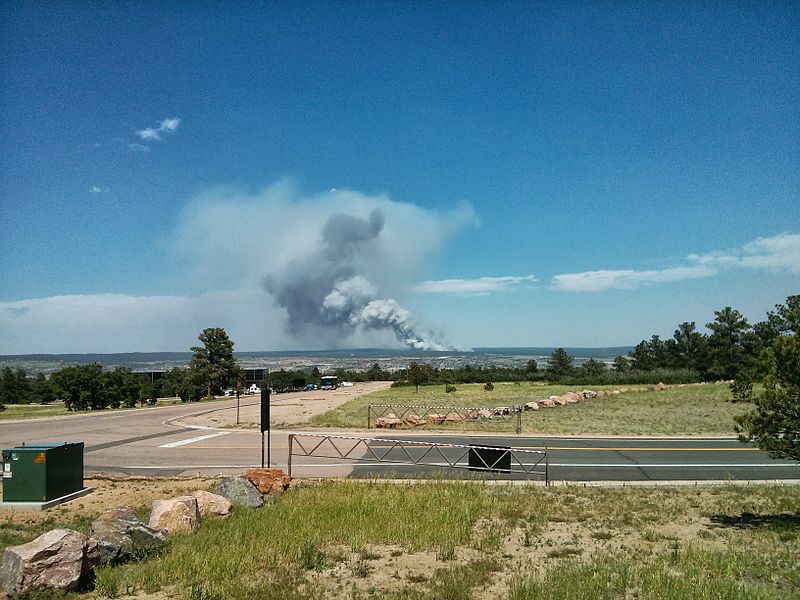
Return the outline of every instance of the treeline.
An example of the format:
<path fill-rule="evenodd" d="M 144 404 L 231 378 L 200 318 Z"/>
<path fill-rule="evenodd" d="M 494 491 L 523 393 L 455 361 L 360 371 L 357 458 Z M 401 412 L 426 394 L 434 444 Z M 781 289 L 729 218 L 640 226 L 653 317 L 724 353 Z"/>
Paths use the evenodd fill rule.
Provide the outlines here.
<path fill-rule="evenodd" d="M 57 399 L 47 378 L 42 373 L 38 373 L 31 379 L 23 368 L 12 369 L 6 366 L 0 373 L 0 408 L 7 404 L 28 404 L 32 403 L 47 404 Z"/>
<path fill-rule="evenodd" d="M 222 328 L 207 328 L 197 337 L 203 345 L 191 347 L 193 355 L 188 369 L 174 368 L 166 372 L 161 379 L 153 381 L 144 373 L 136 373 L 124 366 L 105 371 L 100 364 L 67 366 L 53 373 L 47 378 L 41 373 L 30 379 L 24 369 L 5 368 L 0 374 L 0 411 L 5 410 L 5 404 L 46 403 L 62 399 L 67 410 L 92 410 L 152 405 L 161 397 L 179 397 L 183 402 L 198 401 L 203 397 L 217 395 L 230 386 L 241 388 L 245 371 L 233 360 L 233 343 Z"/>
<path fill-rule="evenodd" d="M 159 397 L 179 397 L 184 401 L 198 401 L 203 395 L 205 382 L 188 370 L 175 368 L 165 373 L 163 378 L 152 383 L 146 374 L 133 372 L 124 366 L 105 371 L 99 363 L 69 366 L 54 372 L 47 379 L 41 372 L 30 378 L 24 369 L 5 368 L 0 375 L 0 406 L 32 403 L 47 404 L 61 399 L 68 410 L 95 410 L 109 408 L 128 408 L 138 406 L 154 405 Z"/>
<path fill-rule="evenodd" d="M 778 340 L 793 331 L 798 325 L 794 321 L 800 305 L 800 296 L 789 296 L 785 305 L 777 305 L 775 311 L 768 312 L 765 320 L 752 324 L 736 309 L 727 307 L 715 312 L 715 320 L 705 325 L 710 334 L 697 331 L 695 322 L 684 322 L 679 325 L 670 339 L 663 340 L 657 335 L 642 341 L 625 357 L 618 356 L 614 363 L 614 369 L 619 371 L 636 370 L 645 372 L 660 369 L 681 369 L 698 374 L 703 380 L 762 379 L 767 373 L 770 367 L 769 355 Z"/>

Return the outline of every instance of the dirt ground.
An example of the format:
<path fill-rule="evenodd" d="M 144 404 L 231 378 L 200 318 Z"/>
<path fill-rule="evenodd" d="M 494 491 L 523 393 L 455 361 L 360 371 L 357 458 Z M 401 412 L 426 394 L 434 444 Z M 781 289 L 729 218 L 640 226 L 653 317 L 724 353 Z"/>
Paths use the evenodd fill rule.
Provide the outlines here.
<path fill-rule="evenodd" d="M 364 382 L 355 384 L 351 387 L 342 387 L 332 391 L 317 390 L 276 394 L 271 397 L 271 421 L 274 427 L 292 426 L 308 422 L 312 417 L 336 408 L 360 396 L 373 392 L 388 389 L 392 382 Z M 211 409 L 206 414 L 180 419 L 183 424 L 219 428 L 236 427 L 236 407 L 217 410 Z M 240 399 L 240 427 L 258 428 L 260 420 L 260 407 L 258 397 L 247 396 Z"/>
<path fill-rule="evenodd" d="M 216 482 L 218 478 L 203 478 L 171 479 L 136 477 L 126 478 L 84 478 L 84 485 L 94 490 L 87 495 L 43 511 L 34 511 L 9 508 L 0 508 L 0 524 L 33 523 L 49 520 L 53 518 L 66 521 L 75 518 L 95 517 L 107 509 L 122 506 L 128 506 L 132 508 L 149 505 L 155 499 L 169 498 L 199 490 L 210 490 Z"/>
<path fill-rule="evenodd" d="M 571 556 L 585 562 L 605 554 L 622 552 L 627 554 L 661 556 L 675 548 L 693 546 L 723 550 L 727 540 L 714 534 L 714 525 L 697 509 L 665 523 L 602 527 L 591 519 L 587 522 L 553 518 L 531 533 L 521 523 L 509 530 L 490 518 L 479 520 L 474 527 L 475 544 L 455 548 L 451 556 L 443 558 L 434 551 L 411 552 L 399 546 L 367 543 L 360 553 L 347 546 L 329 546 L 325 548 L 328 564 L 322 572 L 307 571 L 308 579 L 325 589 L 325 598 L 343 599 L 353 597 L 354 591 L 367 597 L 376 590 L 383 593 L 397 592 L 410 584 L 421 585 L 432 579 L 437 569 L 446 569 L 483 558 L 495 558 L 500 566 L 498 571 L 487 575 L 486 584 L 473 589 L 472 597 L 478 600 L 488 600 L 506 595 L 510 581 L 517 573 L 544 570 L 560 557 Z M 50 519 L 64 520 L 93 518 L 108 508 L 119 506 L 141 507 L 149 505 L 154 499 L 171 497 L 214 486 L 215 478 L 172 479 L 129 477 L 125 478 L 89 478 L 84 483 L 95 490 L 91 494 L 46 511 L 38 512 L 0 509 L 0 524 L 10 526 L 44 522 Z M 163 590 L 154 594 L 136 594 L 136 600 L 160 600 L 175 597 L 175 590 Z M 701 507 L 714 496 L 712 491 L 704 491 L 698 496 L 697 505 Z M 492 540 L 493 534 L 504 529 L 506 534 L 484 547 L 480 540 Z M 353 575 L 358 568 L 366 569 L 363 575 Z M 311 482 L 298 482 L 299 485 L 315 485 Z M 96 591 L 87 597 L 100 597 Z"/>

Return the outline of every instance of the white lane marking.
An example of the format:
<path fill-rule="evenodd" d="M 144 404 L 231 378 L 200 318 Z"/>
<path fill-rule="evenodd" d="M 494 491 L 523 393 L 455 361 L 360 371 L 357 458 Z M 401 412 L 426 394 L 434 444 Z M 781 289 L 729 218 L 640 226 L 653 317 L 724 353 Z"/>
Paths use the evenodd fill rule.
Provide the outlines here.
<path fill-rule="evenodd" d="M 200 441 L 220 436 L 227 435 L 229 432 L 217 432 L 219 433 L 210 434 L 196 437 L 175 442 L 168 443 L 163 445 L 159 446 L 159 448 L 173 448 L 194 443 Z"/>

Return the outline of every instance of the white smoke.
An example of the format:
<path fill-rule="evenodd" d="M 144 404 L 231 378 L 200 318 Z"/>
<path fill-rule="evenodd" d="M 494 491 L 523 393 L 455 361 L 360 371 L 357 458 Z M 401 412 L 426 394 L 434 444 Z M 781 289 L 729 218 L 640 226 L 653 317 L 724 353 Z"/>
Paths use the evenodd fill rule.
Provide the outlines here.
<path fill-rule="evenodd" d="M 421 325 L 401 303 L 403 294 L 425 275 L 425 267 L 451 237 L 476 219 L 469 205 L 460 205 L 448 213 L 439 213 L 408 203 L 394 201 L 384 196 L 369 196 L 346 190 L 333 190 L 310 198 L 297 195 L 289 184 L 280 183 L 251 196 L 223 189 L 198 198 L 185 210 L 176 243 L 196 281 L 213 281 L 234 289 L 260 283 L 283 314 L 285 334 L 298 345 L 307 348 L 345 347 L 378 341 L 385 344 L 385 331 L 409 347 L 430 350 L 453 348 L 442 336 Z M 252 233 L 247 242 L 237 244 L 243 226 Z M 214 239 L 230 242 L 207 246 L 197 241 Z"/>
<path fill-rule="evenodd" d="M 410 312 L 402 307 L 393 298 L 381 298 L 377 287 L 359 272 L 359 267 L 380 248 L 380 237 L 386 221 L 383 211 L 374 207 L 365 218 L 346 213 L 331 214 L 322 227 L 320 243 L 310 254 L 289 262 L 284 271 L 267 275 L 264 280 L 266 288 L 288 315 L 287 327 L 292 334 L 302 334 L 312 328 L 324 328 L 339 339 L 348 337 L 360 329 L 390 329 L 400 342 L 412 348 L 434 350 L 452 349 L 451 345 L 412 321 Z"/>

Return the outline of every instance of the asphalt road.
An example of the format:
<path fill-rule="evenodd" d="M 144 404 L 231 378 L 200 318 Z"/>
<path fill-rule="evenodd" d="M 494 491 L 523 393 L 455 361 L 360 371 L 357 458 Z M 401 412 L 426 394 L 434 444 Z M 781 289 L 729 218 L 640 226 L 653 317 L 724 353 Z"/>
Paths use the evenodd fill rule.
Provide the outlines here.
<path fill-rule="evenodd" d="M 85 445 L 85 474 L 183 475 L 240 473 L 243 469 L 261 465 L 261 437 L 259 431 L 223 429 L 188 429 L 180 425 L 180 418 L 202 410 L 217 410 L 236 406 L 233 400 L 204 405 L 183 405 L 81 415 L 28 421 L 0 422 L 0 449 L 37 441 L 83 441 Z M 709 438 L 612 438 L 492 436 L 461 436 L 445 434 L 370 431 L 352 435 L 452 444 L 476 444 L 492 446 L 510 446 L 516 450 L 547 450 L 548 476 L 551 481 L 758 480 L 800 479 L 800 465 L 784 460 L 775 460 L 754 448 L 743 445 L 733 439 Z M 369 449 L 355 440 L 337 439 L 324 441 L 318 434 L 337 433 L 331 430 L 315 430 L 316 436 L 301 436 L 294 439 L 293 475 L 301 477 L 354 476 L 383 476 L 418 477 L 437 471 L 456 477 L 475 477 L 476 473 L 463 469 L 443 469 L 456 459 L 463 467 L 468 456 L 466 450 L 457 448 L 432 449 L 429 443 L 403 449 L 384 442 L 373 442 Z M 273 466 L 287 467 L 289 431 L 273 431 L 271 435 L 271 461 Z M 372 455 L 388 460 L 406 461 L 410 456 L 416 460 L 427 452 L 421 461 L 433 465 L 419 466 L 388 462 L 373 466 L 349 459 Z M 516 464 L 529 465 L 541 459 L 541 455 L 514 452 Z M 544 468 L 541 463 L 536 467 L 524 467 L 536 472 L 535 479 Z M 491 477 L 520 478 L 514 474 L 501 473 Z M 298 456 L 303 450 L 312 450 L 309 456 Z M 323 445 L 313 450 L 321 440 Z"/>

